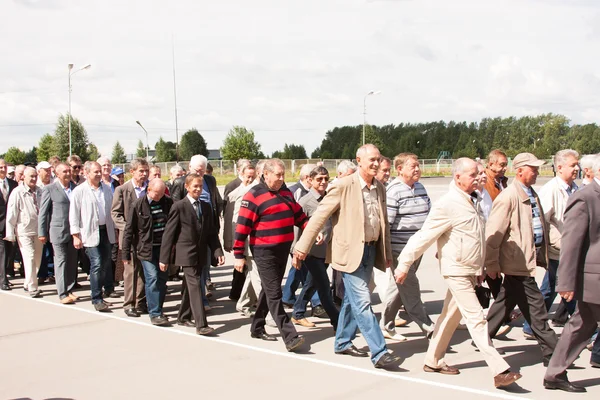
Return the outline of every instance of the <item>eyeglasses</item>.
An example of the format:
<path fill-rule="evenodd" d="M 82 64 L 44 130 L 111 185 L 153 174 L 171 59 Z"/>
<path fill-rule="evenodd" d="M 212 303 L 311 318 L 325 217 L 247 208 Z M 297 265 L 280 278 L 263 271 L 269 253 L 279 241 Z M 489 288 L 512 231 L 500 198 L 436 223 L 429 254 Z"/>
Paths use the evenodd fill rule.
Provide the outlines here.
<path fill-rule="evenodd" d="M 83 167 L 80 165 L 76 165 L 71 167 L 73 169 L 80 169 Z"/>
<path fill-rule="evenodd" d="M 314 179 L 318 182 L 322 182 L 323 180 L 327 182 L 329 181 L 329 177 L 327 176 L 323 177 L 317 177 Z"/>

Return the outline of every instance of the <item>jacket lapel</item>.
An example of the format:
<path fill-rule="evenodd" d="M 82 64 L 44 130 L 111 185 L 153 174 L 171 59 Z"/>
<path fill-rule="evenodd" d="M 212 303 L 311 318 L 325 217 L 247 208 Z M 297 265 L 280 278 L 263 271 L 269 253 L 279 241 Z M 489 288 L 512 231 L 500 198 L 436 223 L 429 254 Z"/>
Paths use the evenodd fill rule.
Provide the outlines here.
<path fill-rule="evenodd" d="M 356 220 L 360 222 L 361 229 L 364 224 L 365 219 L 364 210 L 364 202 L 361 185 L 359 177 L 358 172 L 353 175 L 352 182 L 352 187 L 355 193 L 352 195 L 356 198 L 354 200 L 359 206 L 358 208 L 359 218 Z M 360 230 L 364 231 L 364 228 Z M 364 241 L 364 236 L 363 238 Z"/>

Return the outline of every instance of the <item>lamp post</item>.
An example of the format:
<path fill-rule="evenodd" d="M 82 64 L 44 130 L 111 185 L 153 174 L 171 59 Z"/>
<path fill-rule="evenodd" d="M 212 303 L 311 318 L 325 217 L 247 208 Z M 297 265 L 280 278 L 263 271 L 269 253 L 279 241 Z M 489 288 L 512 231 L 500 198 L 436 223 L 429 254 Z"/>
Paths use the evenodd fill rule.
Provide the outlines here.
<path fill-rule="evenodd" d="M 364 96 L 363 109 L 363 121 L 362 144 L 365 145 L 365 134 L 366 116 L 366 100 L 368 96 L 372 95 L 376 95 L 381 93 L 381 91 L 370 91 Z"/>
<path fill-rule="evenodd" d="M 69 99 L 68 122 L 69 147 L 69 156 L 73 155 L 72 154 L 72 147 L 71 124 L 71 95 L 72 91 L 71 78 L 74 74 L 82 70 L 89 69 L 91 66 L 91 64 L 88 64 L 81 68 L 73 72 L 72 72 L 74 64 L 70 63 L 68 66 L 68 77 Z"/>
<path fill-rule="evenodd" d="M 136 123 L 142 128 L 146 135 L 146 159 L 149 160 L 149 152 L 148 137 L 148 133 L 144 127 L 142 125 L 139 120 L 136 120 Z"/>

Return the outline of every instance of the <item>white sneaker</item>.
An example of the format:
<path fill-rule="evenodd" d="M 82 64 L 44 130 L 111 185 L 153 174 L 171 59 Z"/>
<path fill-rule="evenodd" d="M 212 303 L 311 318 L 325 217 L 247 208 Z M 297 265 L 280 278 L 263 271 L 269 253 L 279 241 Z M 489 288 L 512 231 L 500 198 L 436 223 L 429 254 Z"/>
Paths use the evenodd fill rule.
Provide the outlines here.
<path fill-rule="evenodd" d="M 510 332 L 512 328 L 510 325 L 506 324 L 501 326 L 496 334 L 496 336 L 501 336 L 505 335 L 509 332 Z"/>
<path fill-rule="evenodd" d="M 387 329 L 383 329 L 382 332 L 384 338 L 400 342 L 406 341 L 407 339 L 406 337 L 394 331 L 388 331 Z"/>

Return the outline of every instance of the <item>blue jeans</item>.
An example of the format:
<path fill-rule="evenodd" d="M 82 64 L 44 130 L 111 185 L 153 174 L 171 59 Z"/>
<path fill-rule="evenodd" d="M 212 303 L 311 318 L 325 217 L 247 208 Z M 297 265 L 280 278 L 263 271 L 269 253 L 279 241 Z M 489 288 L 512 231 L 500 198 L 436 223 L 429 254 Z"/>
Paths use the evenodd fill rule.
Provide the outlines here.
<path fill-rule="evenodd" d="M 545 306 L 547 311 L 549 311 L 555 299 L 557 294 L 555 290 L 556 285 L 557 271 L 559 264 L 558 260 L 549 259 L 548 268 L 542 282 L 540 289 L 541 292 L 544 297 Z M 560 299 L 565 305 L 570 316 L 575 312 L 576 304 L 576 300 L 573 300 L 567 303 L 564 299 Z M 533 334 L 532 330 L 529 324 L 526 321 L 523 326 L 523 331 L 529 334 Z"/>
<path fill-rule="evenodd" d="M 361 331 L 371 351 L 371 359 L 374 364 L 387 352 L 385 340 L 371 306 L 368 284 L 371 278 L 375 259 L 376 247 L 365 245 L 362 261 L 357 270 L 351 273 L 342 273 L 342 277 L 345 288 L 345 292 L 340 312 L 334 347 L 334 352 L 341 352 L 352 346 L 352 341 L 356 336 L 357 328 Z"/>
<path fill-rule="evenodd" d="M 160 246 L 153 246 L 151 261 L 141 260 L 145 278 L 145 290 L 149 314 L 150 317 L 159 317 L 162 313 L 162 308 L 166 294 L 168 273 L 167 271 L 161 271 L 159 267 Z"/>
<path fill-rule="evenodd" d="M 316 291 L 319 295 L 319 298 L 322 299 L 322 304 L 326 311 L 334 328 L 337 329 L 339 313 L 333 301 L 330 289 L 330 282 L 327 273 L 328 266 L 325 262 L 325 258 L 319 258 L 308 255 L 303 264 L 307 269 L 308 273 L 299 296 L 294 304 L 293 316 L 297 319 L 303 319 L 306 311 L 308 303 Z"/>
<path fill-rule="evenodd" d="M 304 285 L 308 273 L 308 269 L 306 267 L 303 262 L 300 270 L 296 270 L 296 268 L 290 268 L 283 290 L 283 294 L 282 301 L 287 304 L 295 304 L 297 298 L 295 294 L 300 284 Z M 321 306 L 321 302 L 319 297 L 318 292 L 315 292 L 310 300 L 313 307 Z"/>
<path fill-rule="evenodd" d="M 102 287 L 104 286 L 105 292 L 109 293 L 114 291 L 114 286 L 111 261 L 112 245 L 109 240 L 106 229 L 100 229 L 100 241 L 97 247 L 86 247 L 85 251 L 90 261 L 90 283 L 92 304 L 102 303 Z"/>

